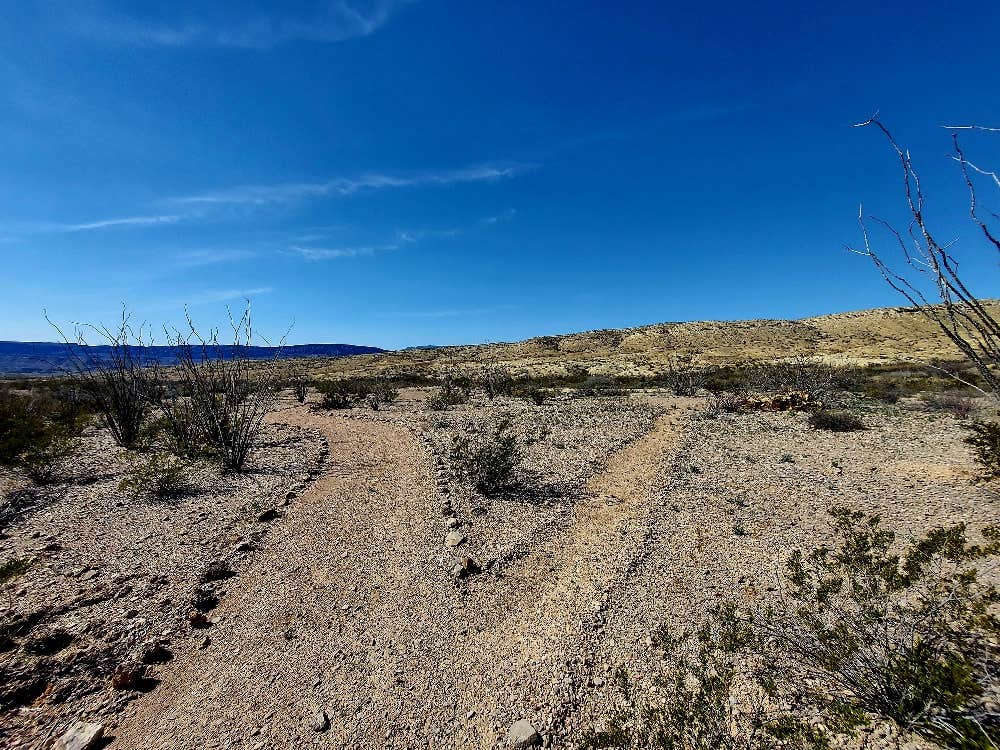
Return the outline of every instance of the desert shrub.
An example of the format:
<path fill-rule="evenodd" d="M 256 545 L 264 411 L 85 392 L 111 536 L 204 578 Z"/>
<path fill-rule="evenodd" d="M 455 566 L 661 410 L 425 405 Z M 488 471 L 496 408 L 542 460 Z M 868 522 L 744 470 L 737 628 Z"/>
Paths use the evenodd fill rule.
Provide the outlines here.
<path fill-rule="evenodd" d="M 137 329 L 131 325 L 129 312 L 123 310 L 121 322 L 116 328 L 95 325 L 77 326 L 74 341 L 70 341 L 56 325 L 52 324 L 63 340 L 69 364 L 67 374 L 77 388 L 84 392 L 119 446 L 129 448 L 135 446 L 140 438 L 143 426 L 151 407 L 149 396 L 151 381 L 146 345 L 141 326 Z M 89 346 L 85 334 L 87 329 L 101 340 L 100 347 Z"/>
<path fill-rule="evenodd" d="M 463 404 L 468 401 L 471 391 L 471 382 L 466 378 L 450 375 L 446 375 L 442 380 L 439 388 L 428 400 L 428 407 L 433 410 L 443 410 L 450 406 Z"/>
<path fill-rule="evenodd" d="M 166 444 L 170 451 L 181 457 L 190 458 L 209 453 L 205 433 L 205 426 L 197 414 L 194 401 L 187 397 L 177 396 L 160 404 L 161 416 L 150 424 L 149 429 L 153 437 L 161 435 L 165 437 Z"/>
<path fill-rule="evenodd" d="M 808 394 L 813 400 L 821 400 L 826 397 L 834 390 L 835 384 L 836 368 L 818 361 L 799 357 L 775 363 L 759 364 L 749 370 L 749 381 L 751 389 L 766 392 L 796 391 Z"/>
<path fill-rule="evenodd" d="M 510 488 L 514 483 L 523 458 L 521 446 L 516 435 L 511 432 L 509 421 L 503 420 L 493 427 L 485 427 L 473 433 L 456 437 L 451 448 L 451 462 L 453 471 L 458 478 L 473 487 L 486 497 L 493 497 Z"/>
<path fill-rule="evenodd" d="M 573 394 L 574 397 L 603 397 L 612 398 L 621 397 L 627 395 L 628 391 L 622 387 L 620 383 L 614 379 L 606 376 L 588 376 L 578 387 Z"/>
<path fill-rule="evenodd" d="M 1000 596 L 993 586 L 979 581 L 976 563 L 1000 552 L 1000 528 L 987 528 L 985 545 L 969 545 L 963 525 L 934 529 L 896 554 L 895 536 L 877 517 L 835 508 L 836 545 L 791 554 L 787 564 L 782 597 L 776 606 L 741 612 L 730 602 L 712 610 L 694 637 L 659 634 L 656 641 L 665 651 L 666 667 L 656 680 L 664 689 L 664 703 L 645 707 L 627 693 L 624 710 L 611 719 L 606 730 L 586 737 L 589 747 L 656 748 L 736 748 L 754 750 L 779 746 L 827 748 L 859 729 L 890 723 L 901 740 L 916 736 L 942 747 L 964 750 L 995 748 L 1000 739 L 1000 717 L 988 701 L 997 688 L 999 622 L 994 612 Z"/>
<path fill-rule="evenodd" d="M 991 478 L 1000 478 L 1000 422 L 977 422 L 970 426 L 971 433 L 966 439 L 967 443 L 972 446 L 978 462 L 984 470 L 986 475 Z"/>
<path fill-rule="evenodd" d="M 706 404 L 705 413 L 705 417 L 713 419 L 724 413 L 734 413 L 738 412 L 743 408 L 744 400 L 743 394 L 727 392 L 718 392 L 709 397 Z"/>
<path fill-rule="evenodd" d="M 349 409 L 354 407 L 356 396 L 356 391 L 348 381 L 344 380 L 319 381 L 316 386 L 321 396 L 319 406 L 324 409 Z"/>
<path fill-rule="evenodd" d="M 809 423 L 813 428 L 837 432 L 847 432 L 863 430 L 865 426 L 862 420 L 857 416 L 849 412 L 821 409 L 810 414 Z"/>
<path fill-rule="evenodd" d="M 0 563 L 0 584 L 3 584 L 18 577 L 27 571 L 30 567 L 30 561 L 23 559 L 13 558 Z"/>
<path fill-rule="evenodd" d="M 958 393 L 928 393 L 922 394 L 921 399 L 928 410 L 948 413 L 957 419 L 966 419 L 973 413 L 975 406 L 973 399 Z"/>
<path fill-rule="evenodd" d="M 516 393 L 517 396 L 538 406 L 543 405 L 548 394 L 546 390 L 530 382 L 517 388 Z"/>
<path fill-rule="evenodd" d="M 898 402 L 900 398 L 906 394 L 902 386 L 899 382 L 890 380 L 881 379 L 870 381 L 864 384 L 861 389 L 861 393 L 867 398 L 880 401 L 889 404 L 894 404 Z"/>
<path fill-rule="evenodd" d="M 516 382 L 512 374 L 505 368 L 497 366 L 487 366 L 481 373 L 478 379 L 478 383 L 487 397 L 492 400 L 498 396 L 509 396 L 514 394 Z"/>
<path fill-rule="evenodd" d="M 370 407 L 374 410 L 379 410 L 382 405 L 386 405 L 394 403 L 398 397 L 398 391 L 391 381 L 386 378 L 376 378 L 369 384 L 369 392 L 367 396 L 367 401 Z"/>
<path fill-rule="evenodd" d="M 265 416 L 273 409 L 279 380 L 278 361 L 280 346 L 270 360 L 253 361 L 249 354 L 253 346 L 251 312 L 248 306 L 239 320 L 231 320 L 234 343 L 227 345 L 220 344 L 218 331 L 212 329 L 206 338 L 200 335 L 191 319 L 187 319 L 189 330 L 187 335 L 177 334 L 172 343 L 178 359 L 175 369 L 179 387 L 171 403 L 178 405 L 177 399 L 188 399 L 199 436 L 227 471 L 240 471 L 259 442 Z"/>
<path fill-rule="evenodd" d="M 750 371 L 748 367 L 739 365 L 713 367 L 703 372 L 703 388 L 715 394 L 720 394 L 724 392 L 745 392 L 750 384 Z"/>
<path fill-rule="evenodd" d="M 752 619 L 740 615 L 730 602 L 713 608 L 697 630 L 673 633 L 665 627 L 653 635 L 653 645 L 664 654 L 666 666 L 654 681 L 663 702 L 645 706 L 632 689 L 625 672 L 619 672 L 617 679 L 624 705 L 609 721 L 605 730 L 584 735 L 581 746 L 588 749 L 607 748 L 662 748 L 668 750 L 768 750 L 780 746 L 822 748 L 822 734 L 793 715 L 772 710 L 771 706 L 780 696 L 775 680 L 776 665 L 753 655 L 763 653 L 764 640 Z"/>
<path fill-rule="evenodd" d="M 63 460 L 73 452 L 76 446 L 76 437 L 82 427 L 82 421 L 73 416 L 69 417 L 57 401 L 50 398 L 38 398 L 33 395 L 14 393 L 5 389 L 0 391 L 0 466 L 21 470 L 37 483 L 42 484 L 53 481 Z"/>
<path fill-rule="evenodd" d="M 309 392 L 309 380 L 303 377 L 295 377 L 291 383 L 291 388 L 294 396 L 299 403 L 303 403 L 305 402 Z"/>
<path fill-rule="evenodd" d="M 137 497 L 145 496 L 160 500 L 174 499 L 184 494 L 191 488 L 187 477 L 188 465 L 174 455 L 162 453 L 152 453 L 144 457 L 140 454 L 136 454 L 134 463 L 128 469 L 119 484 L 119 491 Z"/>
<path fill-rule="evenodd" d="M 663 377 L 664 382 L 674 395 L 680 397 L 691 397 L 696 395 L 705 382 L 705 374 L 691 367 L 689 361 L 677 361 L 673 356 L 667 359 L 667 370 Z"/>
<path fill-rule="evenodd" d="M 30 447 L 18 457 L 18 465 L 36 484 L 48 484 L 58 479 L 65 460 L 73 454 L 77 447 L 76 438 L 59 429 L 54 429 L 46 433 L 43 439 Z"/>

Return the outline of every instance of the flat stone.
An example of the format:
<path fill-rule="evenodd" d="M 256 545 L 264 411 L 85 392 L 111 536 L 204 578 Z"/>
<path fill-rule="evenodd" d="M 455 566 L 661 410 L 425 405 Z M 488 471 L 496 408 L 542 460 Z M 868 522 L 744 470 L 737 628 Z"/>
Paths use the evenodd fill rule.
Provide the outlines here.
<path fill-rule="evenodd" d="M 445 536 L 445 545 L 449 547 L 457 547 L 466 541 L 466 536 L 458 531 L 452 531 Z"/>
<path fill-rule="evenodd" d="M 330 720 L 328 715 L 325 710 L 319 709 L 314 716 L 311 723 L 312 728 L 317 732 L 325 732 L 329 730 L 330 726 Z"/>
<path fill-rule="evenodd" d="M 104 729 L 104 724 L 75 722 L 68 730 L 56 743 L 57 750 L 92 750 L 103 737 Z"/>
<path fill-rule="evenodd" d="M 508 733 L 508 744 L 512 747 L 518 749 L 533 747 L 541 743 L 542 737 L 527 719 L 521 719 L 514 723 L 511 727 Z"/>

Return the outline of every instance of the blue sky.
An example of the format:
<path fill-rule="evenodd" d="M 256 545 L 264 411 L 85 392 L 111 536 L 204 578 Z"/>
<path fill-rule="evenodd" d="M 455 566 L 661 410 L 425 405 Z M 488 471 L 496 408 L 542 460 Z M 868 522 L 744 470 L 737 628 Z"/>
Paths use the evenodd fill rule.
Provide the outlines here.
<path fill-rule="evenodd" d="M 150 323 L 177 323 L 186 304 L 196 319 L 211 326 L 244 297 L 253 299 L 257 329 L 280 335 L 293 320 L 292 342 L 343 342 L 391 347 L 520 339 L 536 335 L 675 320 L 801 316 L 898 303 L 866 262 L 843 249 L 858 240 L 857 204 L 892 219 L 901 219 L 898 168 L 878 134 L 849 127 L 877 109 L 914 153 L 943 233 L 969 244 L 966 272 L 983 294 L 995 294 L 995 265 L 964 220 L 964 197 L 942 123 L 1000 124 L 1000 89 L 996 84 L 1000 7 L 995 3 L 730 3 L 704 4 L 435 0 L 314 0 L 307 2 L 6 1 L 0 45 L 0 339 L 53 339 L 43 308 L 57 321 L 112 319 L 123 301 Z M 969 136 L 969 150 L 980 155 L 991 143 Z"/>

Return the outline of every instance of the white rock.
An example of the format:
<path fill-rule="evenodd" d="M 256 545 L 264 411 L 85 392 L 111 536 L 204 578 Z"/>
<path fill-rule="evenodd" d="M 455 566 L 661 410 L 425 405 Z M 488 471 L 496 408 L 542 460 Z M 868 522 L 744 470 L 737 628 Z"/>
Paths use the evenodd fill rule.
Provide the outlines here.
<path fill-rule="evenodd" d="M 466 539 L 465 535 L 458 531 L 451 531 L 445 538 L 445 545 L 449 547 L 456 547 L 462 544 Z"/>
<path fill-rule="evenodd" d="M 103 738 L 104 725 L 84 722 L 75 722 L 57 742 L 55 746 L 57 750 L 91 750 Z"/>
<path fill-rule="evenodd" d="M 511 747 L 518 749 L 528 748 L 538 745 L 541 741 L 541 736 L 531 723 L 525 719 L 521 719 L 514 723 L 511 727 L 508 733 L 508 742 Z"/>

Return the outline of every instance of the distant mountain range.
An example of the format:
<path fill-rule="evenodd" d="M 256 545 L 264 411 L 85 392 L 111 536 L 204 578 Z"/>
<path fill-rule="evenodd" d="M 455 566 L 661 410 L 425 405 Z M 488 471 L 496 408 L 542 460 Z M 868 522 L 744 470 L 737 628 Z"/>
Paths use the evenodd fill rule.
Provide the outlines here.
<path fill-rule="evenodd" d="M 55 342 L 18 342 L 0 341 L 0 375 L 49 375 L 61 373 L 71 366 L 74 355 L 82 354 L 82 349 L 76 344 L 67 345 Z M 279 348 L 258 346 L 250 347 L 247 351 L 251 359 L 269 359 L 277 354 L 282 359 L 315 357 L 320 358 L 341 357 L 362 354 L 383 353 L 387 350 L 374 347 L 339 344 L 307 344 Z M 142 357 L 151 362 L 156 361 L 168 365 L 177 363 L 177 350 L 171 346 L 142 347 Z M 86 347 L 86 356 L 108 361 L 112 347 L 96 345 Z M 221 346 L 223 356 L 232 357 L 234 346 Z"/>

